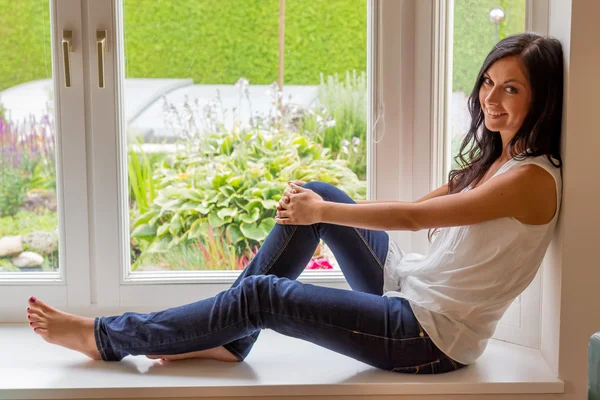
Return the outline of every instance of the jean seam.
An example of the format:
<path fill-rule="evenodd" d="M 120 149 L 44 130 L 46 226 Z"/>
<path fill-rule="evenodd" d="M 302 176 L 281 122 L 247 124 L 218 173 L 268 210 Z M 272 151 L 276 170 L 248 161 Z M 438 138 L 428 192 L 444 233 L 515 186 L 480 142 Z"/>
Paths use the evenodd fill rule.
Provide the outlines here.
<path fill-rule="evenodd" d="M 310 322 L 319 324 L 335 328 L 349 332 L 366 336 L 395 341 L 405 341 L 419 339 L 431 339 L 427 337 L 398 338 L 392 338 L 384 336 L 376 335 L 372 334 L 349 329 L 339 326 L 330 324 L 320 321 L 298 317 L 292 316 L 285 314 L 279 314 L 267 311 L 263 311 L 262 313 L 281 316 L 306 322 Z"/>
<path fill-rule="evenodd" d="M 368 242 L 356 227 L 354 229 L 363 242 L 374 258 L 383 271 L 384 267 L 384 266 L 377 256 L 373 249 L 371 247 Z"/>
<path fill-rule="evenodd" d="M 451 363 L 453 366 L 454 370 L 457 370 L 458 368 L 457 364 L 456 363 L 452 358 L 448 357 L 446 357 Z"/>
<path fill-rule="evenodd" d="M 391 370 L 393 371 L 394 370 L 410 368 L 416 368 L 415 374 L 416 373 L 418 373 L 421 368 L 427 366 L 427 365 L 431 365 L 432 370 L 432 374 L 436 374 L 434 372 L 434 364 L 440 364 L 440 359 L 438 359 L 433 361 L 422 364 L 411 366 L 399 367 L 395 367 Z"/>
<path fill-rule="evenodd" d="M 257 275 L 264 275 L 272 268 L 274 264 L 279 258 L 293 237 L 297 230 L 298 226 L 293 226 L 293 230 L 289 236 L 281 247 L 279 253 L 271 260 L 266 269 L 265 269 Z"/>

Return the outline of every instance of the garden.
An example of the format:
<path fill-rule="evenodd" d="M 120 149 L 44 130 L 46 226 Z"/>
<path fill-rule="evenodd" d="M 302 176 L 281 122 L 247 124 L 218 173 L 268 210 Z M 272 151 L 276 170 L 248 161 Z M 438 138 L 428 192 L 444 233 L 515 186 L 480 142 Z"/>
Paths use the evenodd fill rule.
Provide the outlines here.
<path fill-rule="evenodd" d="M 124 1 L 126 76 L 137 78 L 193 78 L 195 84 L 235 84 L 239 91 L 239 104 L 252 109 L 251 85 L 269 85 L 272 108 L 242 121 L 238 109 L 225 109 L 218 91 L 208 103 L 191 98 L 183 104 L 171 104 L 166 96 L 163 100 L 163 117 L 176 134 L 175 150 L 144 152 L 143 141 L 128 133 L 127 160 L 131 269 L 135 271 L 172 270 L 237 270 L 245 268 L 274 225 L 275 207 L 289 180 L 320 180 L 338 186 L 356 200 L 366 198 L 366 0 L 286 1 L 286 45 L 285 84 L 318 86 L 317 102 L 307 107 L 283 95 L 276 83 L 277 57 L 278 1 L 224 1 L 220 3 L 189 1 L 176 2 Z M 0 271 L 55 271 L 58 267 L 58 233 L 55 131 L 54 112 L 50 108 L 44 116 L 15 121 L 2 106 L 2 90 L 37 79 L 50 78 L 49 16 L 46 1 L 38 0 L 25 3 L 0 0 L 4 12 L 0 17 L 3 33 L 0 42 L 0 165 Z M 496 28 L 497 39 L 524 29 L 525 0 L 464 0 L 455 2 L 455 30 L 453 90 L 469 94 L 480 62 L 496 40 L 493 28 L 486 19 L 490 7 L 498 4 L 512 13 Z M 307 269 L 332 269 L 337 263 L 326 246 L 319 246 Z M 462 136 L 452 134 L 452 147 L 455 154 Z M 158 20 L 162 35 L 154 35 Z M 234 124 L 225 124 L 227 118 L 233 119 Z"/>

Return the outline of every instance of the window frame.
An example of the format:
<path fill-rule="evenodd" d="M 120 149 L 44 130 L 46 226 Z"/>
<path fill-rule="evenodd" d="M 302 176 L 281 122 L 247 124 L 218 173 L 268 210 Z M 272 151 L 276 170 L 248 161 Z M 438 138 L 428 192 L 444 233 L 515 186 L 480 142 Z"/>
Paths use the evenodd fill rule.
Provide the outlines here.
<path fill-rule="evenodd" d="M 0 273 L 0 322 L 13 320 L 10 316 L 17 310 L 24 310 L 27 293 L 35 293 L 57 304 L 69 304 L 75 307 L 81 307 L 90 303 L 90 286 L 80 284 L 90 280 L 89 269 L 77 267 L 88 264 L 89 256 L 89 240 L 87 176 L 87 152 L 85 138 L 81 133 L 86 130 L 86 122 L 84 106 L 84 92 L 83 49 L 81 35 L 81 5 L 79 0 L 50 0 L 49 5 L 52 64 L 53 90 L 55 114 L 56 143 L 57 207 L 59 223 L 59 260 L 61 268 L 55 273 L 20 272 Z M 65 88 L 64 64 L 60 46 L 63 30 L 72 30 L 73 49 L 69 54 L 71 88 Z M 75 164 L 78 168 L 69 168 Z"/>

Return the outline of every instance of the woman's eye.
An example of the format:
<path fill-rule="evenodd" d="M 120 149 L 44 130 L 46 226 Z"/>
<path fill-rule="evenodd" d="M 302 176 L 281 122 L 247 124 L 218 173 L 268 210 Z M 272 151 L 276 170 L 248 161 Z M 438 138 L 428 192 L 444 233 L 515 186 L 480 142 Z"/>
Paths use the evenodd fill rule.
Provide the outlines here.
<path fill-rule="evenodd" d="M 512 87 L 510 87 L 510 86 L 506 88 L 507 92 L 511 94 L 517 94 L 518 92 L 516 88 Z"/>
<path fill-rule="evenodd" d="M 484 83 L 487 84 L 491 84 L 491 80 L 488 78 L 484 78 Z"/>

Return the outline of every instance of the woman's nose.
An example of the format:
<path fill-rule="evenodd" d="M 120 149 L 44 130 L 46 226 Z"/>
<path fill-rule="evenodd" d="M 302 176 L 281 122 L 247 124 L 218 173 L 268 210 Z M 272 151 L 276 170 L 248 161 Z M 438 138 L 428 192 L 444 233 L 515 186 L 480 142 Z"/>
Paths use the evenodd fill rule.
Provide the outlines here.
<path fill-rule="evenodd" d="M 487 96 L 485 96 L 485 104 L 498 104 L 499 102 L 499 96 L 500 92 L 494 88 L 488 92 Z"/>

